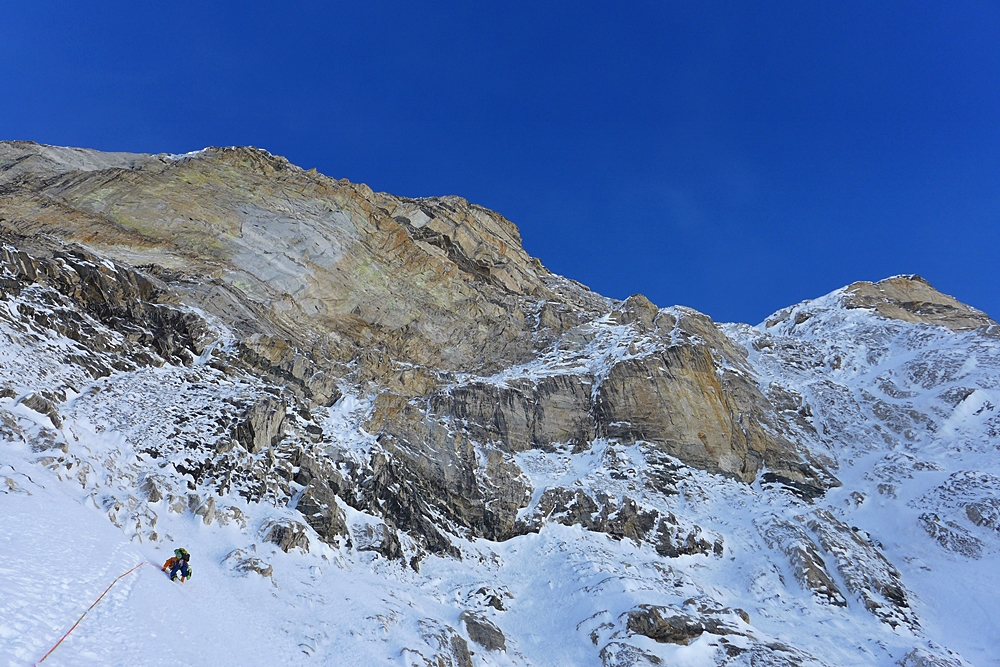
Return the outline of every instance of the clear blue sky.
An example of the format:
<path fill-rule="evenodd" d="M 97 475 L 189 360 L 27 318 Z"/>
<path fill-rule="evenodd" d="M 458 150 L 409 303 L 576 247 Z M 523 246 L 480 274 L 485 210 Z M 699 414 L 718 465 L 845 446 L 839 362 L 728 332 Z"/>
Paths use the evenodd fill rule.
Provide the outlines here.
<path fill-rule="evenodd" d="M 1000 318 L 1000 3 L 994 2 L 530 2 L 69 2 L 0 0 L 0 137 L 111 150 L 180 153 L 210 145 L 254 144 L 321 172 L 405 196 L 457 194 L 499 211 L 519 225 L 527 250 L 552 269 L 616 298 L 640 291 L 661 306 L 683 303 L 721 320 L 759 322 L 774 310 L 858 280 L 918 272 L 939 288 Z"/>

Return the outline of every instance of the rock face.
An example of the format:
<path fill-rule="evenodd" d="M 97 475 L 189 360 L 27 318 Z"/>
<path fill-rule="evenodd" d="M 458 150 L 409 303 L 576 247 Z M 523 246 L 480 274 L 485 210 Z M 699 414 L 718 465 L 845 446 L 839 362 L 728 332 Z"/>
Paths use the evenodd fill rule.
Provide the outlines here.
<path fill-rule="evenodd" d="M 561 443 L 583 448 L 595 437 L 596 423 L 592 413 L 593 380 L 574 375 L 559 375 L 540 378 L 536 381 L 521 378 L 504 386 L 480 381 L 452 388 L 433 397 L 432 410 L 434 414 L 453 417 L 467 422 L 469 434 L 482 441 L 495 443 L 505 451 L 517 452 L 538 447 L 547 448 Z"/>
<path fill-rule="evenodd" d="M 574 625 L 606 666 L 661 664 L 689 649 L 717 665 L 825 665 L 820 659 L 751 628 L 747 612 L 711 602 L 706 591 L 743 582 L 772 628 L 785 603 L 774 590 L 793 591 L 795 609 L 839 628 L 856 607 L 879 632 L 887 625 L 921 637 L 904 574 L 888 560 L 876 538 L 848 524 L 851 508 L 902 497 L 925 546 L 982 562 L 1000 549 L 1000 479 L 990 467 L 1000 429 L 995 375 L 972 376 L 970 368 L 1000 368 L 995 322 L 911 276 L 858 284 L 781 311 L 760 326 L 720 325 L 688 307 L 659 308 L 641 295 L 613 301 L 548 271 L 522 249 L 517 228 L 502 216 L 457 197 L 406 199 L 309 172 L 257 148 L 211 148 L 184 156 L 110 153 L 0 141 L 0 415 L 1 440 L 20 443 L 54 473 L 86 488 L 94 505 L 141 540 L 165 540 L 157 516 L 176 515 L 245 528 L 262 549 L 233 549 L 223 562 L 232 574 L 271 577 L 285 560 L 345 554 L 399 578 L 437 577 L 450 558 L 477 577 L 412 607 L 424 611 L 458 605 L 445 619 L 415 617 L 397 657 L 414 664 L 472 666 L 476 652 L 523 665 L 517 617 L 539 586 L 577 600 L 613 589 L 615 604 Z M 518 580 L 517 598 L 502 579 L 514 569 L 484 545 L 512 541 L 536 546 L 542 557 L 587 546 L 551 580 Z M 107 461 L 81 454 L 74 428 L 82 424 L 100 434 L 107 423 L 130 449 L 114 494 L 100 477 Z M 974 468 L 945 468 L 946 457 L 920 454 L 927 442 L 934 452 L 986 451 Z M 907 664 L 952 664 L 930 645 L 893 652 Z M 854 491 L 828 493 L 857 461 L 872 462 Z M 11 467 L 0 476 L 3 493 L 29 493 L 32 481 Z M 900 490 L 922 473 L 940 476 L 910 496 Z M 247 503 L 273 507 L 266 519 L 247 510 Z M 691 572 L 710 571 L 709 586 L 695 585 Z M 741 564 L 756 557 L 768 560 L 768 568 Z M 721 570 L 740 558 L 737 576 Z"/>
<path fill-rule="evenodd" d="M 765 415 L 766 399 L 751 385 L 735 374 L 717 375 L 709 345 L 673 346 L 657 354 L 623 362 L 615 366 L 601 386 L 595 411 L 603 436 L 633 442 L 641 440 L 656 443 L 668 454 L 702 468 L 731 474 L 746 480 L 753 479 L 768 458 L 778 468 L 787 468 L 794 457 L 794 446 L 767 431 Z"/>
<path fill-rule="evenodd" d="M 854 283 L 846 288 L 845 303 L 849 308 L 873 308 L 884 317 L 910 322 L 942 325 L 954 331 L 963 331 L 988 327 L 996 323 L 986 314 L 934 289 L 926 280 L 916 275 L 893 277 L 876 283 L 864 282 Z"/>
<path fill-rule="evenodd" d="M 312 356 L 347 363 L 366 350 L 382 350 L 395 360 L 457 370 L 494 367 L 528 358 L 534 346 L 530 306 L 539 300 L 569 301 L 579 310 L 595 312 L 605 301 L 568 281 L 557 281 L 523 251 L 516 227 L 500 216 L 456 197 L 415 201 L 372 192 L 369 188 L 307 172 L 261 150 L 246 148 L 212 148 L 187 156 L 112 155 L 17 142 L 0 143 L 0 186 L 3 190 L 3 227 L 22 235 L 50 234 L 64 243 L 81 243 L 124 264 L 148 266 L 189 301 L 235 326 L 243 338 L 266 335 Z"/>
<path fill-rule="evenodd" d="M 503 217 L 455 197 L 411 201 L 308 172 L 256 148 L 214 148 L 184 156 L 107 154 L 17 142 L 0 143 L 0 231 L 7 290 L 49 287 L 125 337 L 106 341 L 69 316 L 56 320 L 58 328 L 100 354 L 91 372 L 98 376 L 128 365 L 191 364 L 211 349 L 210 365 L 225 373 L 251 373 L 291 394 L 261 397 L 227 422 L 231 441 L 253 456 L 273 449 L 294 425 L 286 412 L 334 403 L 345 388 L 377 397 L 365 428 L 377 436 L 383 452 L 332 486 L 325 480 L 309 481 L 297 505 L 309 524 L 328 540 L 347 536 L 333 497 L 362 509 L 376 509 L 395 527 L 420 534 L 430 549 L 449 551 L 449 541 L 428 517 L 443 517 L 451 529 L 500 540 L 529 529 L 515 518 L 534 491 L 509 457 L 525 450 L 587 449 L 595 438 L 645 444 L 689 464 L 750 482 L 762 468 L 820 494 L 836 480 L 789 437 L 790 430 L 751 378 L 743 353 L 707 317 L 688 309 L 662 311 L 639 294 L 617 304 L 550 273 L 523 251 L 516 228 Z M 184 307 L 195 307 L 232 332 L 225 349 L 207 322 Z M 572 358 L 588 355 L 606 350 L 606 366 L 572 368 Z"/>

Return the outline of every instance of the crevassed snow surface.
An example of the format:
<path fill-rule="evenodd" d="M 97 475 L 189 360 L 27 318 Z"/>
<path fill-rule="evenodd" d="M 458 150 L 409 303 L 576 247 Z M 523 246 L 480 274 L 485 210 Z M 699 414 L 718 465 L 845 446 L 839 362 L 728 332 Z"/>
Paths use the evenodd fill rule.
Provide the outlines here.
<path fill-rule="evenodd" d="M 846 608 L 823 604 L 798 584 L 787 557 L 766 545 L 754 522 L 768 517 L 793 518 L 815 508 L 779 489 L 745 484 L 682 467 L 677 495 L 663 496 L 644 483 L 649 453 L 644 446 L 600 441 L 584 453 L 528 451 L 516 458 L 538 492 L 553 484 L 627 496 L 725 539 L 724 555 L 662 558 L 650 547 L 550 522 L 541 531 L 499 543 L 458 541 L 463 560 L 427 556 L 419 572 L 371 553 L 325 546 L 313 535 L 310 552 L 284 553 L 260 539 L 260 525 L 293 512 L 270 503 L 247 503 L 235 493 L 218 501 L 234 520 L 205 525 L 199 516 L 139 498 L 135 487 L 144 478 L 166 472 L 180 451 L 158 460 L 143 453 L 145 444 L 174 436 L 160 431 L 171 413 L 191 414 L 194 431 L 216 401 L 252 390 L 205 367 L 142 369 L 91 382 L 61 360 L 73 340 L 25 337 L 0 319 L 0 383 L 18 391 L 70 385 L 60 428 L 13 397 L 0 399 L 0 407 L 14 423 L 5 424 L 0 445 L 0 665 L 33 666 L 117 575 L 144 561 L 160 565 L 177 545 L 193 553 L 194 578 L 180 585 L 148 565 L 119 582 L 44 665 L 425 665 L 438 648 L 434 640 L 449 626 L 467 638 L 476 665 L 601 665 L 600 649 L 622 628 L 622 614 L 642 603 L 680 608 L 704 602 L 748 611 L 751 621 L 743 630 L 757 642 L 787 643 L 829 665 L 893 665 L 918 645 L 947 656 L 946 646 L 978 666 L 1000 665 L 1000 535 L 969 520 L 965 506 L 990 500 L 989 479 L 1000 477 L 997 449 L 1000 349 L 995 338 L 885 320 L 865 311 L 843 310 L 835 294 L 797 307 L 813 316 L 793 327 L 794 315 L 773 328 L 726 325 L 727 333 L 746 346 L 763 390 L 776 385 L 799 394 L 812 411 L 798 436 L 815 452 L 836 461 L 842 486 L 818 502 L 848 524 L 866 532 L 901 572 L 921 629 L 892 628 L 878 620 L 851 594 Z M 376 445 L 358 426 L 371 404 L 349 394 L 321 424 L 331 442 L 362 455 Z M 633 636 L 629 641 L 671 665 L 706 666 L 720 663 L 718 638 L 707 633 L 685 647 Z M 572 364 L 598 368 L 621 349 L 618 328 L 610 328 L 587 359 L 552 357 L 517 373 L 551 374 Z M 507 636 L 507 651 L 487 651 L 471 642 L 458 615 L 473 608 L 491 619 Z M 272 577 L 236 575 L 226 557 L 237 548 L 272 565 Z M 929 515 L 967 541 L 964 555 L 931 536 L 922 517 Z M 379 520 L 345 508 L 352 529 Z M 491 593 L 504 600 L 502 612 L 485 603 Z M 54 447 L 34 451 L 46 438 Z"/>

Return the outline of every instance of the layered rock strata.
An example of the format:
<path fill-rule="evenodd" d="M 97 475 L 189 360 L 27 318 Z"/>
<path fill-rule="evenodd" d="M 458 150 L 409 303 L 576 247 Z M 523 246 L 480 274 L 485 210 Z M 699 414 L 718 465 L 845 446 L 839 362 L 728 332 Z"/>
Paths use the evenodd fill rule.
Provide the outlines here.
<path fill-rule="evenodd" d="M 526 450 L 588 449 L 595 440 L 645 444 L 649 450 L 713 472 L 751 481 L 762 470 L 818 494 L 837 480 L 796 441 L 784 418 L 755 384 L 742 352 L 707 317 L 689 309 L 661 310 L 640 295 L 616 303 L 549 272 L 523 250 L 516 227 L 500 215 L 456 197 L 409 200 L 303 170 L 260 149 L 212 148 L 185 156 L 110 154 L 16 142 L 0 143 L 0 218 L 6 291 L 48 286 L 125 337 L 110 364 L 207 364 L 224 374 L 257 378 L 277 388 L 224 419 L 228 436 L 211 451 L 281 452 L 280 440 L 310 441 L 310 410 L 335 403 L 346 390 L 375 399 L 364 428 L 377 437 L 378 451 L 345 474 L 336 471 L 347 459 L 288 452 L 297 473 L 259 472 L 278 493 L 295 494 L 302 516 L 327 540 L 346 536 L 338 501 L 385 516 L 393 528 L 413 532 L 433 551 L 454 552 L 442 530 L 501 540 L 532 528 L 517 518 L 534 491 L 510 456 Z M 57 327 L 107 359 L 110 345 L 67 314 Z M 205 455 L 188 469 L 197 478 L 225 478 L 230 459 Z M 578 363 L 596 350 L 606 358 L 600 368 Z M 298 494 L 287 484 L 296 477 L 306 487 Z"/>

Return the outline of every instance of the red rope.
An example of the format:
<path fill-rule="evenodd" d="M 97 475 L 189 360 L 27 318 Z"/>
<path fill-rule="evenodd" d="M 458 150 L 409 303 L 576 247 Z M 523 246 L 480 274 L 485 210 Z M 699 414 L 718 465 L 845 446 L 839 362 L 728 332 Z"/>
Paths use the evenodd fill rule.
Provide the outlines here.
<path fill-rule="evenodd" d="M 117 582 L 141 567 L 143 565 L 149 565 L 157 567 L 151 563 L 145 561 L 140 563 L 128 571 L 117 577 L 81 616 L 76 622 L 36 664 L 36 666 L 44 661 L 76 628 L 87 614 L 88 612 L 92 610 Z"/>

